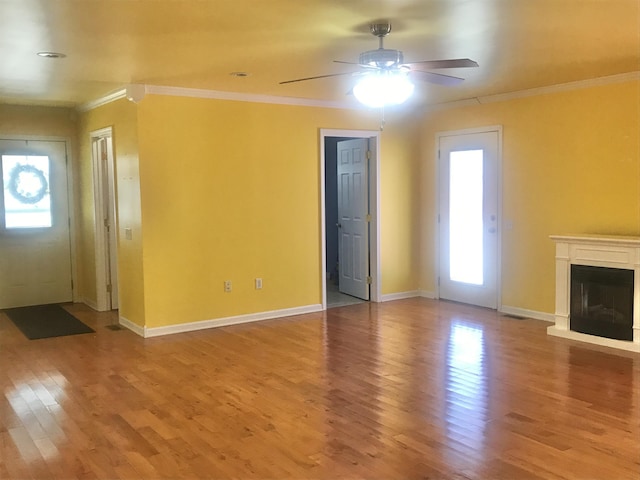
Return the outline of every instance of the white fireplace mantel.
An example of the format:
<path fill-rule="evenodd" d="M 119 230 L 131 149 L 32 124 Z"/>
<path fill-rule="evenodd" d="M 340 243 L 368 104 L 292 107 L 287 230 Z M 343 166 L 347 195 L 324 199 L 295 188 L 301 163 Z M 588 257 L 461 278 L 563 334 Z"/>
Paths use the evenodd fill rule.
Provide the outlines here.
<path fill-rule="evenodd" d="M 640 352 L 640 237 L 629 236 L 583 235 L 554 235 L 550 237 L 556 244 L 556 289 L 555 324 L 547 328 L 547 334 L 636 352 Z M 570 275 L 572 264 L 634 270 L 633 341 L 616 340 L 577 332 L 570 330 Z"/>

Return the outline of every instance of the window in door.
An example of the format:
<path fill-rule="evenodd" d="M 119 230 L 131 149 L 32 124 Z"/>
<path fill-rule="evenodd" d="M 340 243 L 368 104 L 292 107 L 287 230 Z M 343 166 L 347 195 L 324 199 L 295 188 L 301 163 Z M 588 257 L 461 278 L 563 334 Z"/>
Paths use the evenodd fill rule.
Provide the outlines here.
<path fill-rule="evenodd" d="M 6 229 L 35 228 L 46 228 L 52 226 L 51 202 L 49 186 L 49 156 L 2 155 L 1 167 L 2 167 L 4 211 L 4 225 Z"/>
<path fill-rule="evenodd" d="M 450 233 L 449 238 L 450 272 L 450 279 L 454 281 L 477 285 L 483 285 L 483 154 L 483 150 L 468 150 L 466 151 L 452 151 L 450 155 L 449 218 Z"/>

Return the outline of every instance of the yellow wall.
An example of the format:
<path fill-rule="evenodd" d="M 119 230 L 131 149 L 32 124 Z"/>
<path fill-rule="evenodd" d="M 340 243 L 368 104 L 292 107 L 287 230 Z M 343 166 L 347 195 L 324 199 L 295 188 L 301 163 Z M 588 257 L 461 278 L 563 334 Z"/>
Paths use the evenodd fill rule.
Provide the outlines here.
<path fill-rule="evenodd" d="M 63 137 L 75 142 L 77 117 L 74 109 L 54 107 L 24 106 L 0 104 L 0 134 L 16 134 L 34 136 L 52 136 Z"/>
<path fill-rule="evenodd" d="M 138 156 L 137 109 L 135 104 L 122 99 L 81 114 L 79 128 L 80 158 L 78 168 L 81 207 L 79 211 L 81 244 L 81 281 L 82 295 L 90 302 L 96 303 L 95 238 L 94 232 L 95 212 L 93 185 L 93 172 L 90 136 L 90 132 L 109 126 L 113 127 L 113 140 L 116 165 L 116 176 L 118 231 L 118 271 L 120 290 L 120 315 L 142 327 L 145 321 L 144 304 L 144 289 L 142 265 L 141 209 L 140 204 Z M 124 228 L 132 228 L 132 240 L 125 240 Z"/>
<path fill-rule="evenodd" d="M 376 130 L 379 124 L 378 112 L 360 113 L 330 109 L 147 95 L 138 108 L 144 261 L 146 326 L 152 327 L 319 304 L 321 300 L 319 129 L 324 128 Z M 417 185 L 412 174 L 416 166 L 415 139 L 399 126 L 382 133 L 382 205 L 383 293 L 417 289 L 410 260 L 417 242 L 416 222 L 404 208 L 415 198 Z M 233 293 L 223 292 L 223 280 L 233 280 Z M 254 277 L 263 277 L 264 289 L 254 290 Z"/>
<path fill-rule="evenodd" d="M 513 222 L 513 229 L 502 231 L 502 305 L 543 312 L 553 313 L 555 288 L 554 245 L 548 237 L 552 234 L 575 233 L 596 233 L 640 236 L 640 82 L 621 83 L 430 113 L 425 116 L 422 129 L 423 143 L 422 201 L 424 205 L 422 221 L 422 267 L 420 283 L 423 289 L 434 291 L 435 261 L 435 177 L 434 140 L 437 132 L 501 124 L 503 128 L 503 220 Z"/>
<path fill-rule="evenodd" d="M 320 128 L 377 130 L 379 113 L 306 107 L 149 95 L 138 106 L 122 99 L 79 115 L 70 109 L 0 105 L 0 134 L 64 136 L 79 141 L 72 143 L 80 296 L 95 303 L 94 200 L 89 132 L 113 125 L 116 160 L 121 315 L 141 326 L 154 327 L 311 305 L 321 303 L 319 132 Z M 630 82 L 427 113 L 420 117 L 391 115 L 381 136 L 381 277 L 383 294 L 422 290 L 435 291 L 436 166 L 434 157 L 436 132 L 496 125 L 503 125 L 503 221 L 513 223 L 513 229 L 502 231 L 502 305 L 551 313 L 554 305 L 554 246 L 547 236 L 560 233 L 594 233 L 640 235 L 640 82 Z M 224 294 L 223 280 L 233 280 L 233 293 Z M 255 291 L 253 278 L 263 277 L 264 289 Z M 132 240 L 125 240 L 124 228 L 132 228 Z"/>

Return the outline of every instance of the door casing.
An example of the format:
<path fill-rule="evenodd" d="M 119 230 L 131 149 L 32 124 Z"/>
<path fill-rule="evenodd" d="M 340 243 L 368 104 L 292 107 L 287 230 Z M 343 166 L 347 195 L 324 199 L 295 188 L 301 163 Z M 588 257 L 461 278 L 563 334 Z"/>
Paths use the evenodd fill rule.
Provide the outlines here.
<path fill-rule="evenodd" d="M 326 220 L 325 203 L 326 194 L 325 189 L 325 137 L 364 138 L 369 139 L 369 147 L 371 152 L 369 180 L 370 215 L 371 215 L 369 244 L 371 286 L 370 284 L 370 301 L 379 302 L 381 297 L 380 272 L 380 200 L 379 196 L 380 188 L 379 170 L 380 164 L 380 131 L 320 129 L 320 189 L 321 195 L 320 202 L 321 216 L 320 220 L 321 272 L 322 310 L 326 310 L 327 306 L 326 275 L 326 229 L 325 224 Z"/>
<path fill-rule="evenodd" d="M 441 206 L 440 197 L 440 179 L 441 173 L 440 169 L 439 152 L 440 141 L 441 137 L 447 137 L 483 133 L 496 132 L 498 139 L 496 164 L 497 174 L 497 210 L 496 214 L 497 218 L 496 222 L 497 228 L 496 237 L 496 303 L 498 312 L 502 310 L 501 289 L 502 232 L 503 228 L 502 223 L 502 196 L 503 192 L 502 183 L 502 125 L 489 126 L 451 131 L 436 132 L 434 157 L 436 160 L 435 191 L 435 204 L 437 207 L 435 211 L 435 217 L 433 221 L 435 235 L 434 239 L 435 251 L 435 261 L 434 284 L 436 287 L 436 298 L 440 298 L 440 288 L 439 283 L 441 251 L 440 242 L 441 235 L 438 214 Z"/>
<path fill-rule="evenodd" d="M 92 155 L 95 216 L 95 235 L 96 303 L 90 306 L 99 311 L 105 311 L 118 307 L 117 256 L 117 223 L 115 201 L 115 173 L 112 140 L 112 127 L 108 127 L 90 132 L 90 139 Z M 102 177 L 104 171 L 101 167 L 99 156 L 95 150 L 95 143 L 100 139 L 106 139 L 107 145 L 107 179 Z M 110 233 L 103 221 L 103 212 L 108 210 L 114 214 Z M 115 265 L 116 282 L 110 280 L 110 272 L 114 267 L 111 265 Z M 110 281 L 112 285 L 113 295 L 108 295 L 107 286 Z M 112 299 L 115 299 L 115 305 L 112 304 Z M 108 191 L 104 191 L 105 184 Z M 109 204 L 105 204 L 106 200 Z"/>

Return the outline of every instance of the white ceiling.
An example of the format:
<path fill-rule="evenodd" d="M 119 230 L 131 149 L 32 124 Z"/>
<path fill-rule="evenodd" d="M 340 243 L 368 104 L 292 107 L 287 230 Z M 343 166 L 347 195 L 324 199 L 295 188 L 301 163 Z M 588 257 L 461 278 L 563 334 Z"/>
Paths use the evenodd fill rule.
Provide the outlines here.
<path fill-rule="evenodd" d="M 436 71 L 466 78 L 462 85 L 453 88 L 421 83 L 415 101 L 433 104 L 640 71 L 640 0 L 385 0 L 191 0 L 0 0 L 0 102 L 72 106 L 92 101 L 131 83 L 336 101 L 353 101 L 347 94 L 355 80 L 349 76 L 280 85 L 282 80 L 358 70 L 332 62 L 337 60 L 357 62 L 359 52 L 377 48 L 377 39 L 369 33 L 368 24 L 376 20 L 390 20 L 394 29 L 385 42 L 385 47 L 403 50 L 406 62 L 450 58 L 470 58 L 481 64 L 479 68 Z M 56 51 L 68 55 L 63 59 L 39 58 L 38 51 Z M 231 77 L 230 72 L 249 72 L 248 78 Z"/>

